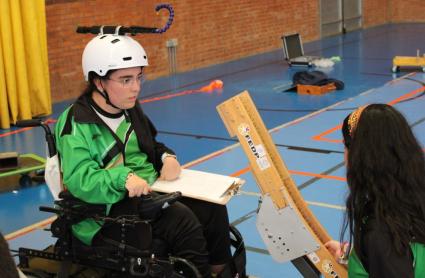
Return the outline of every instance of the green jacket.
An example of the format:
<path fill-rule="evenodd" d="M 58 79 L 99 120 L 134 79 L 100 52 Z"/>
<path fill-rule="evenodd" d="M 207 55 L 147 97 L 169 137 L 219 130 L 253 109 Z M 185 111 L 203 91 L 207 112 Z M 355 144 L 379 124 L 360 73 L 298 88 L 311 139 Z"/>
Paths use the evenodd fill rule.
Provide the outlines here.
<path fill-rule="evenodd" d="M 170 149 L 155 140 L 156 132 L 154 127 L 138 105 L 126 111 L 126 119 L 119 126 L 115 134 L 110 130 L 92 108 L 96 105 L 89 95 L 82 95 L 74 105 L 64 111 L 59 118 L 55 128 L 56 147 L 60 156 L 63 182 L 72 195 L 88 203 L 95 204 L 106 204 L 106 213 L 108 213 L 112 205 L 123 199 L 127 194 L 125 186 L 127 176 L 131 171 L 143 178 L 150 184 L 155 181 L 162 166 L 161 156 L 164 152 L 173 153 Z M 101 228 L 102 224 L 91 219 L 86 219 L 72 227 L 74 235 L 83 242 L 90 245 L 94 236 Z"/>
<path fill-rule="evenodd" d="M 411 247 L 413 255 L 413 259 L 414 277 L 417 278 L 425 278 L 425 245 L 418 243 L 411 243 Z M 370 276 L 363 266 L 359 258 L 353 250 L 350 255 L 349 259 L 348 268 L 348 278 L 366 278 Z"/>

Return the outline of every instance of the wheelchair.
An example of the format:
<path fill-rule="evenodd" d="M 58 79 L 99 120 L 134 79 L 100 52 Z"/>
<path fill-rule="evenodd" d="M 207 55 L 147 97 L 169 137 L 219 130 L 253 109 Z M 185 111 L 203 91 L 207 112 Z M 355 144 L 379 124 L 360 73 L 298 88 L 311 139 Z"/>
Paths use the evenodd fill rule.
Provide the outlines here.
<path fill-rule="evenodd" d="M 43 250 L 38 250 L 20 247 L 18 252 L 19 260 L 18 268 L 28 277 L 43 278 L 94 277 L 92 278 L 115 277 L 180 278 L 180 277 L 195 278 L 201 277 L 195 266 L 187 260 L 168 254 L 166 243 L 161 240 L 152 238 L 151 223 L 160 215 L 162 210 L 167 208 L 181 197 L 181 193 L 177 192 L 166 194 L 151 194 L 142 196 L 138 208 L 138 215 L 126 215 L 114 218 L 106 216 L 106 205 L 88 204 L 74 197 L 69 191 L 62 191 L 59 195 L 59 199 L 54 201 L 55 207 L 39 207 L 40 211 L 54 213 L 58 216 L 52 223 L 50 229 L 53 237 L 57 238 L 56 243 Z M 105 246 L 87 246 L 72 235 L 72 225 L 78 223 L 84 219 L 90 219 L 108 224 L 120 225 L 122 232 L 120 241 L 104 238 Z M 232 250 L 232 260 L 218 276 L 224 278 L 245 277 L 246 253 L 242 236 L 235 227 L 230 226 L 230 231 Z M 47 124 L 39 120 L 21 121 L 18 126 L 42 126 L 46 133 L 46 138 L 50 157 L 56 153 L 51 132 Z M 125 230 L 136 228 L 144 232 L 138 246 L 126 245 Z"/>

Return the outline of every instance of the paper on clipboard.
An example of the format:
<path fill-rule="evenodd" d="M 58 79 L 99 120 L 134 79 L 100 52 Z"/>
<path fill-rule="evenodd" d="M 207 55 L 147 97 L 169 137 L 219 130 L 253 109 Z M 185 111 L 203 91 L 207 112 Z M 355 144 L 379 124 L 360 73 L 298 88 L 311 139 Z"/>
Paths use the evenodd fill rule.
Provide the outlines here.
<path fill-rule="evenodd" d="M 206 172 L 187 169 L 182 169 L 181 175 L 177 180 L 171 181 L 161 181 L 157 180 L 152 186 L 152 190 L 166 193 L 178 191 L 182 192 L 182 195 L 188 197 L 224 205 L 230 200 L 232 196 L 236 194 L 239 189 L 244 183 L 245 181 L 239 178 Z"/>

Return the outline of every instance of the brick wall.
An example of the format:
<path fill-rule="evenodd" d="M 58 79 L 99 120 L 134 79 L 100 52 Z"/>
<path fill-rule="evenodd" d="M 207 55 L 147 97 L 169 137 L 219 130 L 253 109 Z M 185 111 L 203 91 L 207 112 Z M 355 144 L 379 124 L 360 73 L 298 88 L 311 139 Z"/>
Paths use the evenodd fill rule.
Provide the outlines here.
<path fill-rule="evenodd" d="M 284 33 L 299 31 L 305 41 L 319 39 L 319 18 L 318 1 L 308 0 L 240 0 L 236 1 L 228 0 L 171 0 L 175 13 L 174 23 L 169 31 L 162 35 L 149 34 L 135 37 L 142 43 L 148 53 L 150 65 L 147 70 L 150 79 L 169 74 L 166 40 L 173 38 L 178 38 L 177 57 L 178 71 L 185 71 L 220 63 L 276 49 L 281 47 L 280 36 Z M 46 0 L 46 8 L 49 62 L 53 100 L 56 101 L 73 98 L 79 95 L 84 85 L 81 67 L 81 55 L 84 47 L 92 35 L 75 35 L 75 30 L 78 25 L 123 25 L 162 26 L 168 17 L 166 11 L 157 16 L 153 8 L 161 1 L 147 0 Z"/>
<path fill-rule="evenodd" d="M 363 19 L 364 27 L 369 27 L 384 24 L 390 22 L 396 23 L 409 22 L 425 22 L 425 2 L 422 0 L 363 0 Z"/>
<path fill-rule="evenodd" d="M 393 4 L 392 5 L 392 21 L 397 23 L 402 22 L 425 22 L 425 2 L 422 0 L 392 0 Z"/>
<path fill-rule="evenodd" d="M 319 39 L 319 0 L 184 0 L 169 0 L 175 10 L 175 20 L 170 30 L 162 35 L 140 35 L 135 38 L 142 43 L 148 53 L 150 65 L 147 70 L 149 79 L 167 75 L 169 71 L 166 41 L 173 38 L 178 39 L 177 56 L 177 69 L 181 72 L 237 59 L 281 48 L 280 36 L 284 33 L 301 32 L 304 42 Z M 78 25 L 122 25 L 163 26 L 168 16 L 166 11 L 157 16 L 154 10 L 155 5 L 163 2 L 155 0 L 46 0 L 46 8 L 49 62 L 53 100 L 57 101 L 77 97 L 84 86 L 81 67 L 81 55 L 84 47 L 92 35 L 76 35 L 75 30 Z M 425 6 L 422 0 L 363 0 L 363 26 L 368 27 L 393 22 L 425 21 Z"/>
<path fill-rule="evenodd" d="M 391 10 L 391 4 L 392 0 L 363 0 L 362 4 L 363 11 L 362 9 L 363 15 L 363 27 L 369 27 L 383 24 L 388 23 L 391 16 L 390 12 Z"/>

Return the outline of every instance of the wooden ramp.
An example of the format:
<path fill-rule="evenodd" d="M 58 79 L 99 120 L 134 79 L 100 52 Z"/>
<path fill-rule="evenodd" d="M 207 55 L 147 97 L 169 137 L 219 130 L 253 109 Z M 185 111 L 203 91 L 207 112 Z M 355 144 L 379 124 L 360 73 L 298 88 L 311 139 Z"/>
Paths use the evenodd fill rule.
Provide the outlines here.
<path fill-rule="evenodd" d="M 263 195 L 261 208 L 257 216 L 257 228 L 271 255 L 278 262 L 292 261 L 302 258 L 313 268 L 319 272 L 325 277 L 347 277 L 347 271 L 345 267 L 337 262 L 323 244 L 331 239 L 327 232 L 309 209 L 287 169 L 248 92 L 245 91 L 218 105 L 217 109 L 231 137 L 237 136 L 241 145 L 249 160 L 250 166 L 257 183 Z"/>

